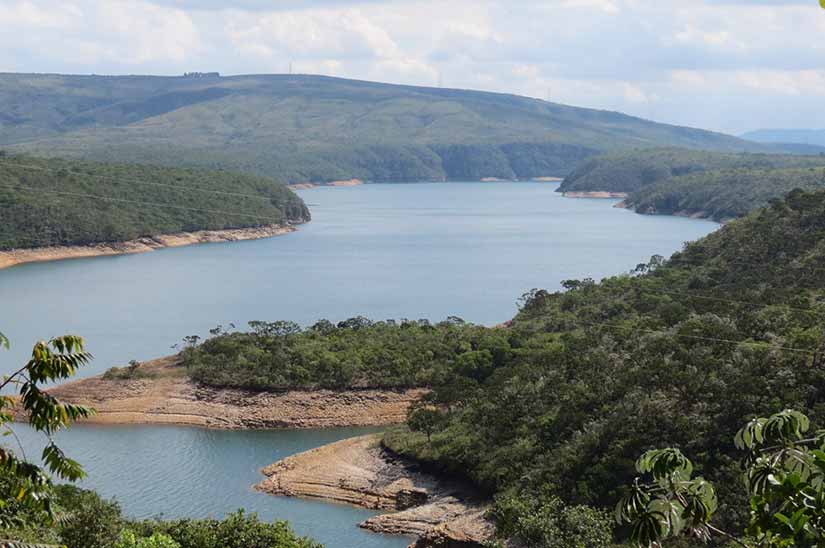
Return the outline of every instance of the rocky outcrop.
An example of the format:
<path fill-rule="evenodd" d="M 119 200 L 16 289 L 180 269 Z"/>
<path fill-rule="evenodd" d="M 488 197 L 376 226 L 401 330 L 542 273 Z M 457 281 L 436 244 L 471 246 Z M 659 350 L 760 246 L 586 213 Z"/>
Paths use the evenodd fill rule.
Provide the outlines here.
<path fill-rule="evenodd" d="M 372 509 L 389 511 L 366 520 L 359 526 L 377 532 L 387 534 L 415 535 L 420 538 L 412 546 L 446 546 L 477 547 L 493 536 L 495 529 L 493 524 L 484 517 L 487 501 L 469 486 L 457 482 L 444 480 L 423 472 L 414 463 L 398 458 L 381 446 L 380 435 L 369 435 L 344 440 L 291 456 L 266 467 L 263 472 L 268 478 L 256 486 L 257 490 L 275 495 L 305 497 L 350 504 Z"/>
<path fill-rule="evenodd" d="M 293 226 L 268 225 L 259 227 L 221 230 L 209 230 L 160 235 L 122 242 L 77 246 L 61 246 L 0 251 L 0 269 L 24 263 L 128 254 L 142 253 L 164 248 L 184 246 L 205 243 L 212 243 L 258 239 L 271 237 L 288 233 L 295 230 Z"/>
<path fill-rule="evenodd" d="M 379 426 L 403 422 L 409 406 L 424 394 L 425 390 L 415 389 L 402 391 L 358 389 L 340 391 L 326 390 L 294 390 L 283 392 L 259 392 L 236 389 L 219 389 L 198 385 L 189 379 L 177 355 L 144 363 L 137 370 L 133 378 L 106 379 L 102 376 L 70 382 L 50 390 L 51 394 L 68 402 L 90 406 L 98 412 L 86 422 L 102 424 L 175 424 L 230 429 L 259 428 L 315 428 L 349 426 Z"/>

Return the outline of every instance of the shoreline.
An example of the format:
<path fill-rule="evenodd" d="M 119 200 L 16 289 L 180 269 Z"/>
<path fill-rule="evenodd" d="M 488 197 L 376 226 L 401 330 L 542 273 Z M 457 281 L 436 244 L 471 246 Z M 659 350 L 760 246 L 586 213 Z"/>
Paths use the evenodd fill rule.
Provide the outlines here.
<path fill-rule="evenodd" d="M 292 225 L 266 225 L 265 226 L 233 229 L 207 230 L 166 234 L 119 242 L 71 246 L 58 246 L 0 251 L 0 270 L 22 264 L 37 262 L 46 262 L 73 259 L 143 253 L 161 249 L 208 243 L 215 243 L 261 239 L 286 234 L 296 230 Z"/>
<path fill-rule="evenodd" d="M 625 199 L 628 197 L 628 193 L 621 192 L 599 191 L 568 191 L 566 192 L 562 192 L 562 197 L 573 198 L 585 198 L 608 199 Z"/>
<path fill-rule="evenodd" d="M 471 180 L 463 178 L 453 179 L 439 179 L 415 181 L 367 181 L 356 179 L 326 182 L 300 182 L 286 184 L 291 190 L 304 190 L 322 187 L 347 187 L 364 185 L 369 184 L 404 184 L 427 183 L 453 183 L 470 182 L 493 183 L 533 182 L 540 183 L 560 183 L 564 180 L 562 177 L 546 176 L 533 177 L 510 179 L 495 177 L 481 177 L 476 180 Z"/>
<path fill-rule="evenodd" d="M 451 546 L 480 547 L 494 536 L 495 525 L 484 516 L 490 502 L 471 486 L 454 480 L 444 479 L 422 471 L 416 463 L 397 456 L 382 446 L 380 434 L 372 434 L 338 441 L 287 457 L 264 468 L 261 472 L 268 477 L 254 486 L 255 490 L 275 496 L 299 497 L 350 505 L 387 512 L 371 517 L 358 526 L 377 533 L 415 536 L 419 538 L 409 547 Z"/>
<path fill-rule="evenodd" d="M 386 426 L 405 422 L 408 407 L 426 393 L 425 389 L 392 390 L 372 389 L 326 390 L 292 390 L 280 392 L 263 392 L 232 388 L 216 388 L 199 385 L 189 379 L 178 356 L 170 356 L 142 363 L 133 378 L 106 379 L 101 375 L 69 382 L 47 390 L 50 394 L 66 402 L 94 407 L 98 414 L 79 422 L 83 424 L 125 425 L 130 424 L 194 426 L 218 429 L 299 429 L 356 426 Z"/>

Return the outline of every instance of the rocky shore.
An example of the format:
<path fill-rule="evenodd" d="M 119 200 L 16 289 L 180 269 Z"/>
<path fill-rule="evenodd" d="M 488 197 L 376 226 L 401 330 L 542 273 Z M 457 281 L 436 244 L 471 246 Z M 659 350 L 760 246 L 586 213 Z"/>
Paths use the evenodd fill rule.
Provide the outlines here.
<path fill-rule="evenodd" d="M 288 233 L 295 230 L 293 226 L 267 225 L 266 226 L 234 229 L 196 231 L 161 235 L 122 242 L 77 246 L 61 246 L 27 249 L 18 249 L 0 252 L 0 269 L 24 263 L 128 254 L 147 252 L 163 248 L 178 247 L 197 244 L 237 241 L 266 238 Z"/>
<path fill-rule="evenodd" d="M 494 535 L 495 525 L 484 517 L 489 502 L 469 486 L 455 481 L 446 481 L 421 471 L 415 463 L 397 457 L 382 446 L 379 435 L 367 435 L 340 441 L 288 457 L 267 467 L 262 471 L 268 478 L 255 486 L 257 490 L 274 495 L 313 498 L 387 511 L 360 523 L 361 527 L 380 533 L 416 536 L 417 540 L 409 546 L 419 548 L 435 546 L 461 548 L 479 547 Z"/>
<path fill-rule="evenodd" d="M 144 363 L 128 378 L 106 378 L 99 376 L 63 384 L 49 391 L 53 395 L 68 402 L 94 407 L 97 414 L 83 422 L 98 424 L 173 424 L 228 429 L 283 428 L 318 428 L 348 426 L 378 426 L 401 423 L 405 420 L 408 407 L 425 393 L 420 389 L 402 391 L 355 389 L 342 391 L 324 390 L 294 390 L 282 392 L 259 392 L 236 389 L 219 389 L 197 385 L 187 377 L 178 357 L 172 356 Z"/>

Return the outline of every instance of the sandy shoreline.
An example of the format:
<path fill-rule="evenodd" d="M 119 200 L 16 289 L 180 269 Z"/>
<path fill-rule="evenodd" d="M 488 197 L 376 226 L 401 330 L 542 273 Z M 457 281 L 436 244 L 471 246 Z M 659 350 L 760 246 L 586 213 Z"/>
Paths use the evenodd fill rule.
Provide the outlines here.
<path fill-rule="evenodd" d="M 322 390 L 294 390 L 282 392 L 260 392 L 237 389 L 218 389 L 199 385 L 189 380 L 176 355 L 142 363 L 137 378 L 108 380 L 100 376 L 70 382 L 51 389 L 49 393 L 67 402 L 93 407 L 98 413 L 82 422 L 90 424 L 171 424 L 223 429 L 322 428 L 349 426 L 381 426 L 400 423 L 405 420 L 408 407 L 425 393 L 423 389 L 401 390 L 354 389 L 344 391 Z"/>
<path fill-rule="evenodd" d="M 263 469 L 267 479 L 256 485 L 255 489 L 272 495 L 311 498 L 389 511 L 362 522 L 359 526 L 378 533 L 418 536 L 411 547 L 448 546 L 479 547 L 493 536 L 496 527 L 483 516 L 490 503 L 470 486 L 453 481 L 447 481 L 421 471 L 415 463 L 398 457 L 381 446 L 381 435 L 368 435 L 343 440 L 290 456 Z"/>
<path fill-rule="evenodd" d="M 595 191 L 570 191 L 562 193 L 564 197 L 573 198 L 588 198 L 611 199 L 624 199 L 628 197 L 628 194 L 623 192 Z"/>
<path fill-rule="evenodd" d="M 293 226 L 267 225 L 268 226 L 220 230 L 209 230 L 160 235 L 122 242 L 97 244 L 85 246 L 61 246 L 27 249 L 18 249 L 0 252 L 0 269 L 26 263 L 129 254 L 142 253 L 164 248 L 177 247 L 199 244 L 248 240 L 266 238 L 288 233 L 295 230 Z"/>

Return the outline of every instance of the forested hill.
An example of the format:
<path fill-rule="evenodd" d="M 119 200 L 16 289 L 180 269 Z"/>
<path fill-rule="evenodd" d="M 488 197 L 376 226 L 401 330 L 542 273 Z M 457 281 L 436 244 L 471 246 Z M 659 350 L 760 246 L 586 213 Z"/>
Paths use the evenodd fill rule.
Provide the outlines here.
<path fill-rule="evenodd" d="M 718 153 L 677 148 L 664 148 L 605 155 L 585 162 L 572 172 L 559 187 L 560 192 L 605 191 L 629 193 L 625 205 L 641 213 L 688 214 L 721 220 L 741 216 L 756 208 L 766 205 L 770 199 L 782 197 L 794 188 L 812 189 L 825 188 L 825 155 L 792 155 L 737 153 Z"/>
<path fill-rule="evenodd" d="M 669 146 L 728 151 L 768 151 L 776 146 L 756 143 L 713 132 L 656 123 L 614 112 L 578 108 L 512 95 L 460 90 L 392 85 L 317 76 L 263 75 L 225 77 L 77 76 L 17 74 L 0 74 L 0 146 L 58 156 L 72 156 L 105 161 L 159 163 L 239 170 L 295 182 L 319 182 L 356 177 L 369 180 L 425 180 L 564 176 L 583 159 L 605 151 L 658 146 Z"/>
<path fill-rule="evenodd" d="M 128 240 L 146 236 L 196 230 L 239 228 L 304 222 L 309 219 L 309 212 L 302 200 L 286 187 L 267 178 L 225 172 L 118 164 L 105 164 L 76 160 L 47 159 L 1 153 L 0 161 L 0 250 L 60 245 L 80 245 Z"/>
<path fill-rule="evenodd" d="M 253 333 L 222 333 L 183 352 L 191 377 L 207 385 L 267 389 L 362 386 L 391 387 L 432 386 L 424 413 L 410 415 L 410 425 L 386 435 L 385 442 L 391 449 L 453 474 L 465 476 L 497 496 L 496 513 L 503 533 L 529 539 L 526 545 L 549 548 L 565 545 L 551 539 L 585 535 L 603 540 L 587 546 L 610 546 L 612 524 L 602 511 L 612 506 L 635 473 L 634 460 L 650 447 L 678 447 L 718 486 L 722 526 L 736 531 L 744 521 L 740 470 L 732 436 L 746 421 L 790 407 L 806 412 L 820 428 L 825 422 L 825 192 L 793 191 L 786 197 L 729 224 L 666 260 L 656 256 L 630 273 L 601 281 L 568 280 L 562 293 L 535 289 L 521 298 L 519 315 L 506 327 L 489 328 L 467 324 L 454 317 L 435 325 L 425 321 L 374 322 L 358 317 L 336 325 L 324 320 L 304 330 L 288 322 L 252 322 Z M 110 375 L 130 375 L 125 369 Z"/>

